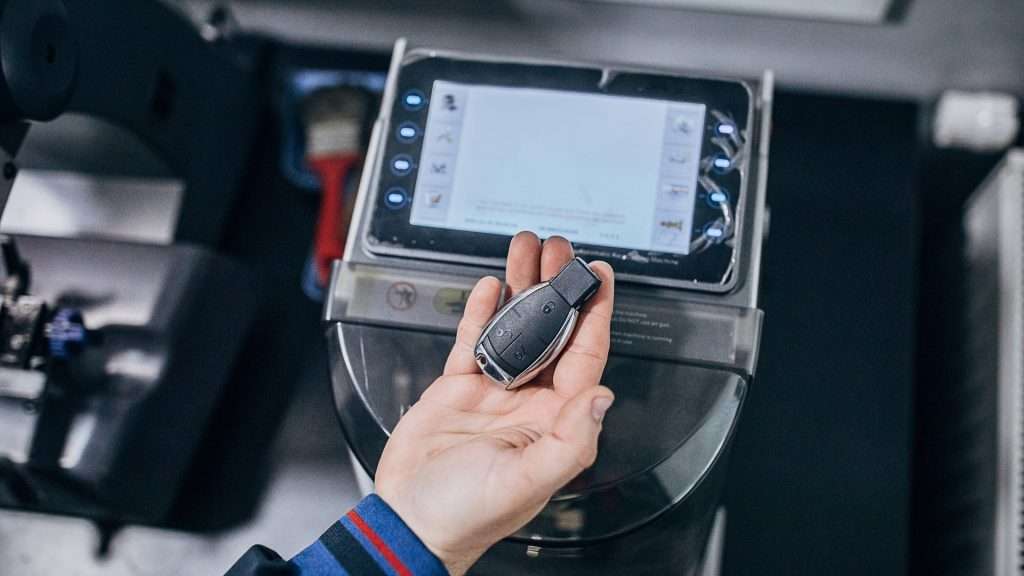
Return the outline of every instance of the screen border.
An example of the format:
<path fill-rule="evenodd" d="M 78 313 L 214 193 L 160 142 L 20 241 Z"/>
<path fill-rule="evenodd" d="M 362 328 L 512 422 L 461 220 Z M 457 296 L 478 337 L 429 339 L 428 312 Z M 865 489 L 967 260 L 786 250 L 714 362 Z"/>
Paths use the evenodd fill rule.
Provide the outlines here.
<path fill-rule="evenodd" d="M 743 139 L 725 186 L 732 192 L 729 199 L 734 221 L 729 242 L 711 246 L 702 252 L 685 255 L 573 243 L 578 255 L 587 259 L 609 260 L 622 280 L 714 292 L 727 292 L 736 285 L 736 264 L 743 246 L 744 222 L 750 179 L 751 140 L 756 132 L 752 87 L 741 81 L 675 75 L 662 72 L 619 70 L 545 62 L 513 62 L 444 55 L 423 51 L 412 51 L 401 61 L 391 101 L 383 102 L 377 157 L 371 184 L 368 210 L 371 217 L 363 232 L 363 246 L 372 254 L 502 267 L 510 236 L 413 225 L 409 223 L 410 205 L 399 211 L 384 206 L 384 192 L 391 189 L 397 180 L 385 160 L 403 153 L 418 161 L 423 141 L 403 142 L 397 138 L 397 127 L 414 118 L 424 132 L 434 80 L 443 80 L 463 84 L 547 89 L 585 93 L 640 97 L 646 99 L 698 103 L 706 105 L 702 158 L 715 149 L 709 141 L 717 120 L 714 111 L 730 116 Z M 408 110 L 401 97 L 413 89 L 422 93 L 426 99 L 418 109 Z M 404 177 L 409 195 L 414 190 L 418 164 Z M 695 198 L 699 212 L 702 197 Z"/>

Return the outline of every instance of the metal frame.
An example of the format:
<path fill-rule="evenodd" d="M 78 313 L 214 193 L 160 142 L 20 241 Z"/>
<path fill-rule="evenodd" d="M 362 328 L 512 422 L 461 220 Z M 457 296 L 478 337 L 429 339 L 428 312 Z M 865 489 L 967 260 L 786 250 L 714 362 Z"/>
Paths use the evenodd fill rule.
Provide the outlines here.
<path fill-rule="evenodd" d="M 1024 150 L 1012 150 L 968 201 L 964 218 L 967 264 L 976 268 L 983 276 L 976 279 L 980 285 L 968 294 L 967 384 L 975 391 L 979 385 L 992 386 L 981 393 L 994 395 L 992 420 L 982 429 L 986 439 L 983 443 L 975 438 L 968 456 L 972 466 L 984 466 L 990 471 L 992 483 L 974 487 L 991 495 L 991 516 L 984 517 L 990 525 L 969 527 L 992 537 L 980 539 L 990 549 L 981 555 L 985 566 L 991 566 L 994 574 L 1022 574 L 1021 562 L 1024 557 L 1021 532 L 1024 515 L 1024 247 Z M 980 298 L 987 298 L 990 293 L 981 286 L 990 286 L 997 289 L 996 302 L 988 301 L 987 314 L 979 315 Z M 996 349 L 980 356 L 977 349 L 985 344 L 994 344 Z M 980 449 L 976 445 L 988 446 L 988 437 L 993 439 L 990 452 Z M 979 461 L 978 453 L 984 453 L 986 457 Z M 978 498 L 972 494 L 972 506 Z M 978 422 L 976 414 L 971 421 Z"/>
<path fill-rule="evenodd" d="M 743 186 L 737 211 L 730 279 L 724 284 L 716 284 L 622 274 L 617 278 L 630 283 L 687 290 L 690 296 L 709 295 L 708 302 L 722 303 L 724 295 L 729 304 L 756 307 L 757 286 L 760 264 L 760 236 L 763 232 L 762 219 L 756 215 L 763 213 L 767 155 L 773 85 L 773 76 L 769 70 L 762 78 L 759 92 L 755 93 L 747 82 L 741 83 L 749 91 L 748 114 L 750 124 L 743 148 L 744 165 L 737 167 L 743 178 Z M 484 258 L 455 255 L 442 256 L 435 252 L 421 250 L 378 246 L 368 249 L 369 222 L 379 193 L 377 178 L 383 158 L 386 134 L 390 128 L 390 112 L 396 96 L 399 69 L 404 65 L 420 59 L 439 56 L 486 62 L 503 62 L 508 58 L 420 48 L 406 52 L 407 41 L 399 38 L 395 44 L 379 115 L 374 124 L 344 257 L 345 261 L 369 263 L 380 262 L 417 268 L 416 262 L 434 262 L 425 269 L 434 270 L 439 264 L 479 266 L 499 269 L 504 266 L 504 259 Z M 660 68 L 610 68 L 564 61 L 525 58 L 516 60 L 527 63 L 591 68 L 600 67 L 609 75 L 621 72 L 675 74 Z M 753 153 L 752 142 L 755 138 L 761 142 L 755 157 Z M 722 78 L 706 75 L 692 75 L 693 78 L 714 80 Z"/>

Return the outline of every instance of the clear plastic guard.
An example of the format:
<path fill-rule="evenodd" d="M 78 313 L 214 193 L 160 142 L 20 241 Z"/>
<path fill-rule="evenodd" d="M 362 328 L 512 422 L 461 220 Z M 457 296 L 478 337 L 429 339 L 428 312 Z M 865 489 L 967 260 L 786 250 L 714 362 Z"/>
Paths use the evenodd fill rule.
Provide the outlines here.
<path fill-rule="evenodd" d="M 688 298 L 687 293 L 678 291 L 640 289 L 623 284 L 617 291 L 612 326 L 612 354 L 723 367 L 749 376 L 755 371 L 762 313 L 759 309 L 712 304 Z M 454 334 L 469 293 L 479 277 L 458 274 L 345 263 L 338 263 L 326 311 L 326 321 L 391 327 Z"/>
<path fill-rule="evenodd" d="M 746 390 L 747 380 L 737 373 L 718 368 L 612 354 L 602 382 L 616 392 L 617 402 L 605 421 L 601 450 L 596 464 L 570 483 L 517 537 L 533 541 L 568 542 L 605 538 L 638 526 L 680 501 L 701 482 L 724 452 Z M 336 406 L 352 448 L 372 475 L 388 435 L 403 414 L 440 373 L 455 336 L 414 330 L 343 322 L 331 325 L 328 332 Z"/>

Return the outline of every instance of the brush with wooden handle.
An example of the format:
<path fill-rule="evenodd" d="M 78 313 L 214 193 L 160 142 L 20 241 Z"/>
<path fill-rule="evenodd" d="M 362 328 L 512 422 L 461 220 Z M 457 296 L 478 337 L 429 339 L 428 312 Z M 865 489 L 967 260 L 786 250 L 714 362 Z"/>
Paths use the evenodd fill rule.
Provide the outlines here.
<path fill-rule="evenodd" d="M 352 212 L 352 202 L 345 202 L 345 185 L 352 169 L 358 166 L 363 156 L 365 119 L 370 107 L 371 96 L 365 91 L 350 87 L 332 87 L 313 92 L 303 103 L 303 117 L 306 130 L 306 161 L 321 181 L 322 197 L 314 240 L 314 263 L 318 283 L 322 287 L 328 283 L 333 260 L 342 258 Z"/>

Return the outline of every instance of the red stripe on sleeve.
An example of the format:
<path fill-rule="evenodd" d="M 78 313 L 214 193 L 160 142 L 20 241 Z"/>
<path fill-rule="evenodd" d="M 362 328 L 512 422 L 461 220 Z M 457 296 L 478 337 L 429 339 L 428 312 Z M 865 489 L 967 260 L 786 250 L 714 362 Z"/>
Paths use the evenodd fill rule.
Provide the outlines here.
<path fill-rule="evenodd" d="M 390 548 L 387 544 L 361 517 L 354 509 L 346 515 L 349 519 L 375 547 L 393 569 L 401 576 L 413 576 L 413 574 Z"/>

